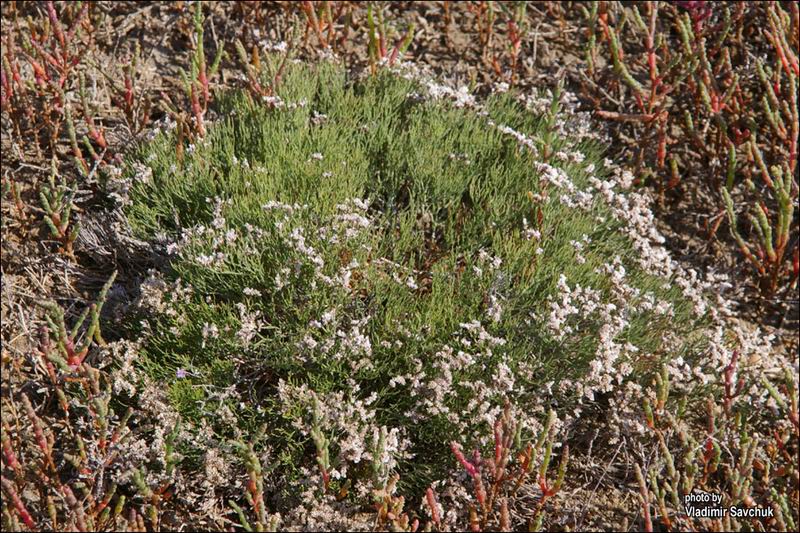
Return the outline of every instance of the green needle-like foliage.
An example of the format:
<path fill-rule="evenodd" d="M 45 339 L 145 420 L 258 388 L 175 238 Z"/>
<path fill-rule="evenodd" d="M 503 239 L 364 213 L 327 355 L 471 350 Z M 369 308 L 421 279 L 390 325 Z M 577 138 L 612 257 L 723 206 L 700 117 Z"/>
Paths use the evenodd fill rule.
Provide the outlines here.
<path fill-rule="evenodd" d="M 486 431 L 486 409 L 501 408 L 505 394 L 515 394 L 518 405 L 534 405 L 551 391 L 563 408 L 580 400 L 572 386 L 593 370 L 608 319 L 597 311 L 572 313 L 561 336 L 547 324 L 551 308 L 563 296 L 559 281 L 596 291 L 603 304 L 624 310 L 624 322 L 612 341 L 638 350 L 623 350 L 614 366 L 629 364 L 628 380 L 650 376 L 667 357 L 698 355 L 703 320 L 670 280 L 645 273 L 622 221 L 598 193 L 585 208 L 569 207 L 560 197 L 565 192 L 545 183 L 539 157 L 502 128 L 506 126 L 528 137 L 554 170 L 564 171 L 578 190 L 588 190 L 593 176 L 605 179 L 599 146 L 555 134 L 554 118 L 531 113 L 511 95 L 492 96 L 479 111 L 419 97 L 425 87 L 386 72 L 361 82 L 350 82 L 339 67 L 326 63 L 313 67 L 289 64 L 275 96 L 256 101 L 242 92 L 217 96 L 219 119 L 201 142 L 176 151 L 176 134 L 162 134 L 135 154 L 136 163 L 152 167 L 152 179 L 135 184 L 127 214 L 139 237 L 172 239 L 170 268 L 163 273 L 167 283 L 181 281 L 162 295 L 166 310 L 145 316 L 154 333 L 145 344 L 147 370 L 167 383 L 176 406 L 188 420 L 208 419 L 222 433 L 248 432 L 266 422 L 281 462 L 325 470 L 339 467 L 337 439 L 349 430 L 331 422 L 331 412 L 312 422 L 315 403 L 342 393 L 346 401 L 368 401 L 371 424 L 400 429 L 415 454 L 399 464 L 419 467 L 402 477 L 404 483 L 429 482 L 451 465 L 447 442 L 477 441 Z M 607 269 L 612 263 L 624 267 L 624 281 L 634 291 L 622 299 Z M 639 306 L 647 297 L 671 307 L 671 317 Z M 231 410 L 239 429 L 222 422 L 219 409 Z M 288 391 L 306 387 L 314 398 L 293 396 Z M 584 153 L 585 159 L 557 157 L 563 153 Z M 668 350 L 664 339 L 682 335 Z M 526 420 L 542 420 L 542 413 L 530 413 Z M 585 243 L 578 259 L 575 242 Z"/>

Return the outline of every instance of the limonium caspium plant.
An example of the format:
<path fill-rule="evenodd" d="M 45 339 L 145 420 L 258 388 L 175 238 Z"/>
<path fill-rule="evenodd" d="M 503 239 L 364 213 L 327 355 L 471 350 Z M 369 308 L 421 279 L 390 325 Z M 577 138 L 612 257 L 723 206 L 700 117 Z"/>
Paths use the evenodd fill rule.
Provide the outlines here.
<path fill-rule="evenodd" d="M 471 94 L 408 75 L 384 74 L 353 81 L 334 63 L 282 65 L 281 83 L 260 99 L 241 92 L 218 96 L 217 121 L 208 123 L 207 135 L 192 145 L 168 128 L 139 150 L 129 163 L 130 195 L 122 200 L 133 231 L 159 245 L 170 261 L 142 284 L 136 327 L 143 336 L 143 366 L 152 378 L 167 383 L 170 400 L 185 419 L 229 440 L 259 434 L 273 467 L 301 494 L 309 479 L 316 479 L 316 490 L 356 497 L 389 483 L 391 471 L 401 472 L 400 483 L 419 494 L 459 469 L 449 443 L 479 448 L 492 442 L 491 427 L 503 413 L 506 396 L 516 397 L 514 415 L 522 442 L 540 434 L 550 402 L 560 414 L 558 425 L 569 424 L 587 403 L 634 388 L 667 363 L 680 371 L 692 365 L 684 381 L 700 382 L 724 363 L 725 347 L 743 340 L 719 326 L 721 305 L 710 305 L 697 274 L 683 270 L 662 248 L 644 197 L 628 190 L 634 178 L 602 159 L 600 145 L 581 115 L 564 113 L 562 93 L 523 97 L 500 93 L 479 104 Z"/>

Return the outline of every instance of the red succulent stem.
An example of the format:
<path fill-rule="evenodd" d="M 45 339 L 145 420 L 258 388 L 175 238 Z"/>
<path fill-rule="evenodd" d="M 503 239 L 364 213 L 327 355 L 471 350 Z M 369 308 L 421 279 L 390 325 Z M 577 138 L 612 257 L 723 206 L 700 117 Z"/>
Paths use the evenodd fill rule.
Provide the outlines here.
<path fill-rule="evenodd" d="M 22 520 L 29 529 L 34 530 L 36 529 L 36 524 L 20 498 L 12 482 L 3 476 L 0 480 L 2 486 L 6 491 L 8 495 L 11 499 L 15 509 L 20 516 Z"/>
<path fill-rule="evenodd" d="M 478 471 L 475 465 L 474 465 L 468 460 L 466 458 L 461 450 L 460 445 L 454 441 L 451 444 L 451 448 L 456 458 L 461 464 L 465 469 L 470 476 L 474 479 L 477 474 L 478 476 Z"/>
<path fill-rule="evenodd" d="M 6 464 L 12 469 L 16 471 L 20 470 L 20 465 L 18 461 L 10 440 L 7 436 L 3 435 L 2 442 L 3 453 L 6 460 Z"/>
<path fill-rule="evenodd" d="M 439 526 L 440 520 L 439 512 L 435 494 L 431 486 L 426 490 L 426 498 L 428 505 L 431 510 L 432 519 L 435 525 Z"/>

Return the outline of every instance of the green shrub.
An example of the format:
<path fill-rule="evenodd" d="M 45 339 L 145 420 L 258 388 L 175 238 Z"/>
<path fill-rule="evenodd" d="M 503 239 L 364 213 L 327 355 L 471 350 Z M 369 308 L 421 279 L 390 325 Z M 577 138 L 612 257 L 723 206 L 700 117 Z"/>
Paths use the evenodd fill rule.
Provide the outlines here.
<path fill-rule="evenodd" d="M 447 442 L 486 444 L 486 429 L 501 412 L 506 394 L 526 408 L 516 414 L 527 440 L 541 425 L 548 397 L 564 412 L 627 379 L 647 376 L 670 356 L 691 360 L 700 351 L 706 304 L 696 288 L 668 259 L 648 255 L 650 225 L 635 194 L 628 200 L 601 158 L 598 143 L 563 134 L 570 124 L 560 113 L 558 94 L 537 113 L 511 95 L 494 95 L 482 106 L 470 105 L 464 92 L 448 102 L 444 88 L 384 73 L 364 81 L 350 81 L 339 67 L 326 63 L 316 66 L 288 65 L 276 95 L 255 103 L 247 94 L 234 93 L 219 97 L 218 120 L 199 144 L 184 146 L 177 134 L 163 133 L 138 151 L 130 165 L 133 182 L 127 216 L 138 235 L 165 244 L 172 258 L 168 269 L 145 282 L 141 299 L 145 328 L 153 332 L 145 342 L 147 372 L 166 383 L 178 410 L 189 420 L 207 419 L 220 435 L 250 434 L 265 423 L 276 463 L 290 473 L 313 462 L 314 441 L 323 477 L 367 478 L 377 435 L 384 440 L 389 469 L 399 464 L 404 482 L 420 488 L 455 467 Z"/>

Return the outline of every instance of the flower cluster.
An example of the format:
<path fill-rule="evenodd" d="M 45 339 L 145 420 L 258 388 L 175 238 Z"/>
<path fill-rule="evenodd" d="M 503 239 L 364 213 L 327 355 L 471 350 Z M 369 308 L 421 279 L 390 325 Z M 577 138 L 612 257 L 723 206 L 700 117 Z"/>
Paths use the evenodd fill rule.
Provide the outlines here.
<path fill-rule="evenodd" d="M 397 465 L 397 460 L 409 457 L 407 450 L 411 444 L 400 428 L 388 428 L 376 425 L 374 404 L 377 398 L 375 392 L 364 399 L 359 399 L 360 387 L 356 382 L 350 383 L 352 388 L 347 392 L 339 391 L 326 394 L 316 393 L 306 385 L 292 385 L 281 380 L 278 386 L 278 395 L 284 415 L 292 420 L 292 425 L 305 436 L 311 436 L 315 423 L 319 430 L 337 437 L 338 454 L 332 463 L 331 478 L 336 479 L 347 477 L 349 466 L 357 465 L 363 461 L 376 462 L 391 470 Z M 382 438 L 383 442 L 379 457 L 373 457 L 376 442 Z"/>

